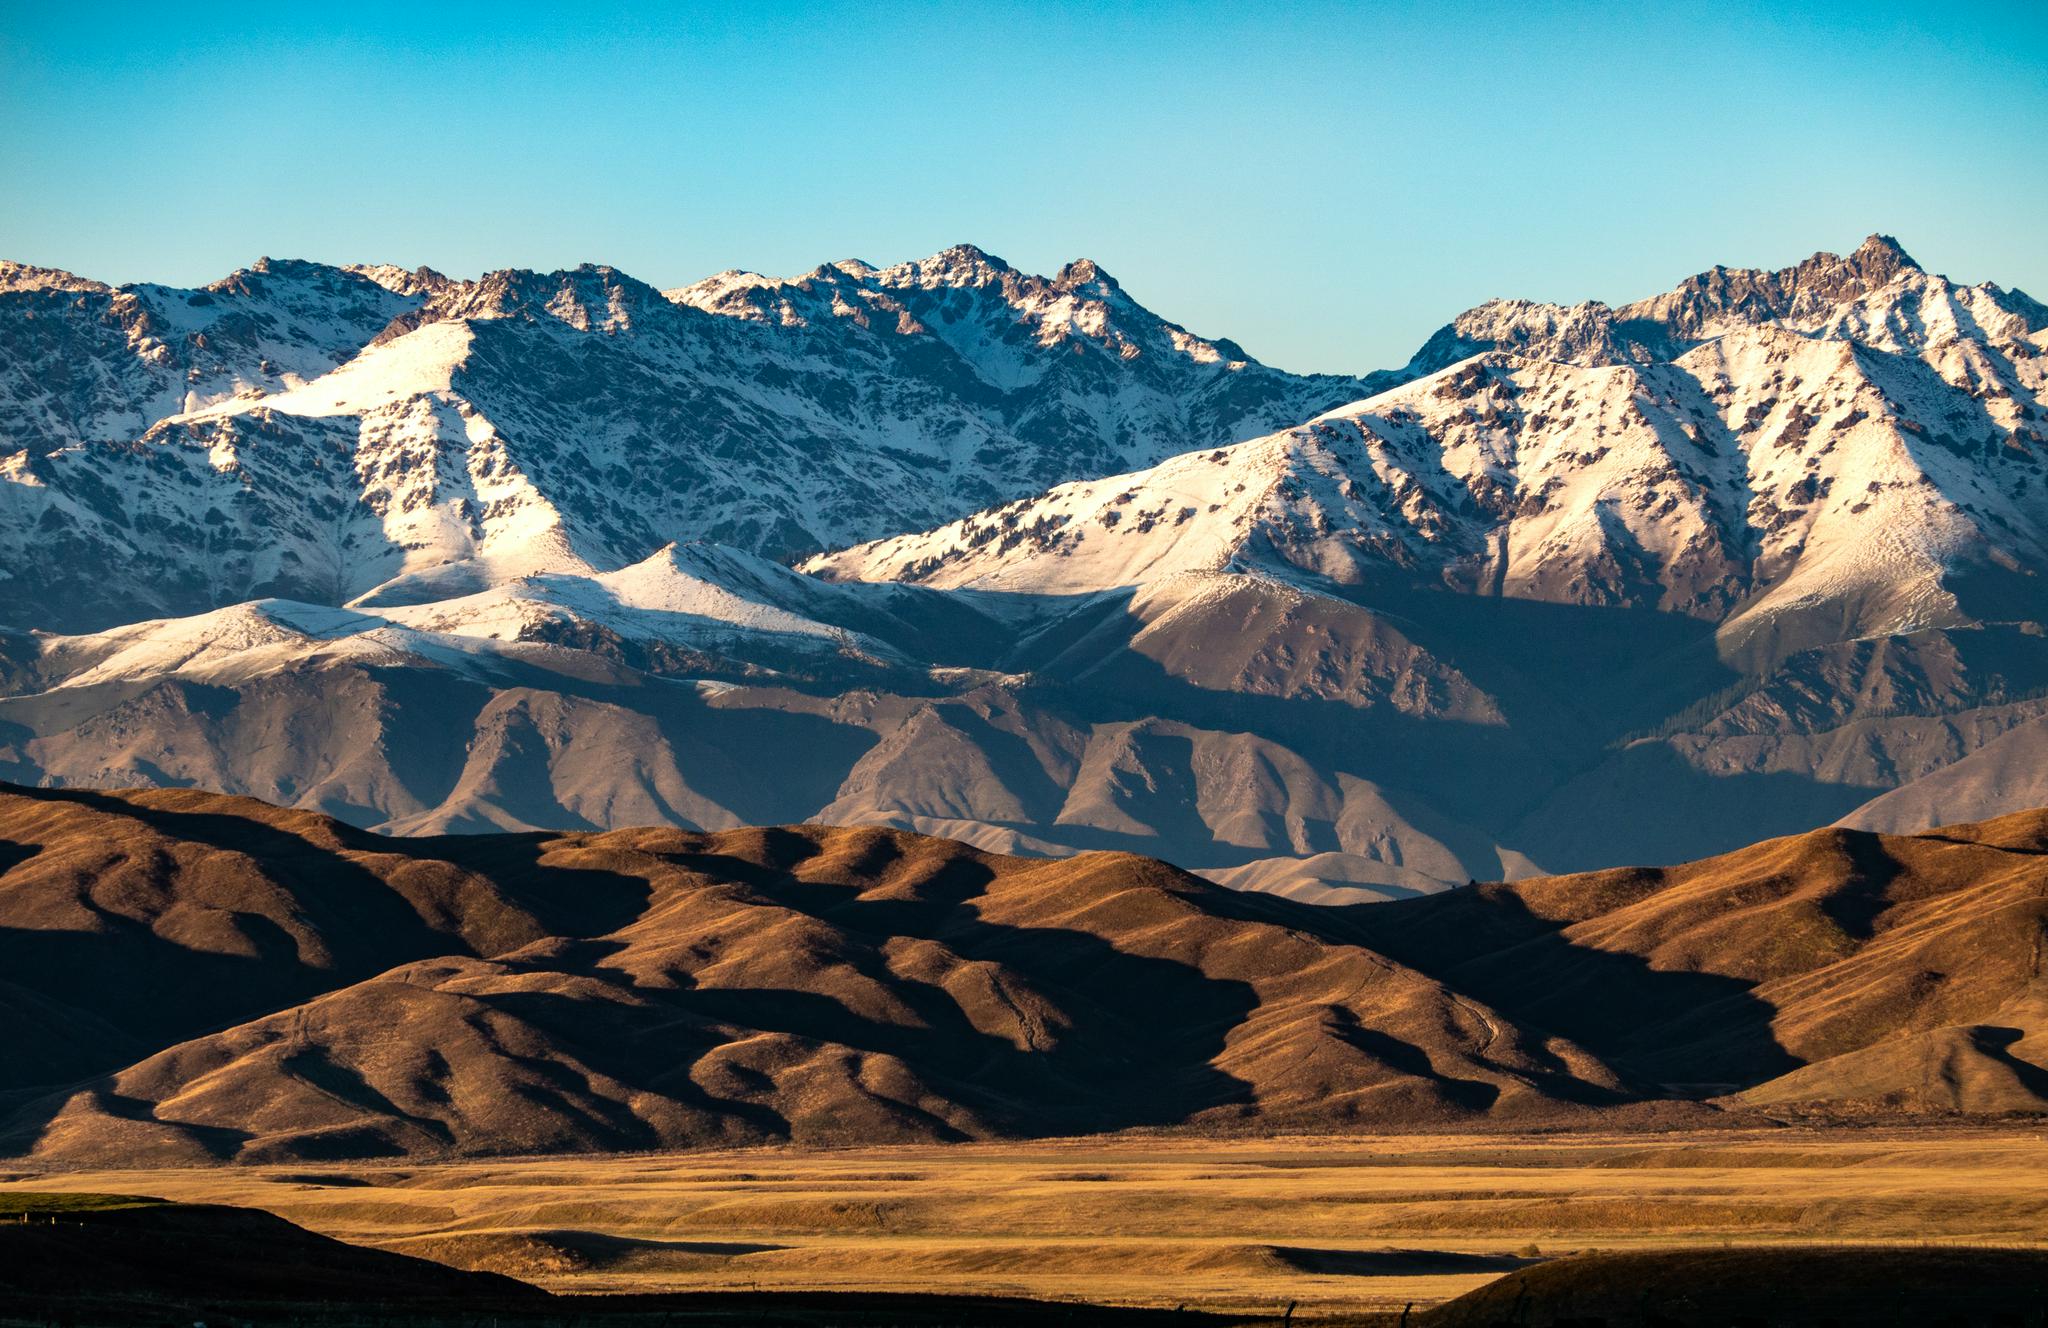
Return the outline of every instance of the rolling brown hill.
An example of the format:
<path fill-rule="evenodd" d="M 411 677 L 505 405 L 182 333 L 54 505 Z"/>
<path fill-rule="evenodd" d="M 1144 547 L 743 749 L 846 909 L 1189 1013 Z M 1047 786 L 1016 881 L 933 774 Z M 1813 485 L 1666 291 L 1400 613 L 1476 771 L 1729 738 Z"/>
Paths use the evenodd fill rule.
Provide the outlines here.
<path fill-rule="evenodd" d="M 563 874 L 541 889 L 521 864 L 536 855 L 539 838 L 397 841 L 359 831 L 320 815 L 280 809 L 255 800 L 173 790 L 132 794 L 14 789 L 0 784 L 0 1003 L 10 1044 L 0 1060 L 0 1092 L 62 1082 L 116 1067 L 195 1035 L 287 1007 L 419 957 L 500 953 L 547 936 L 604 931 L 635 914 L 645 894 L 631 882 Z"/>
<path fill-rule="evenodd" d="M 1673 868 L 1634 868 L 1482 886 L 1371 910 L 1370 943 L 1523 1022 L 1572 1038 L 1634 1078 L 1685 1093 L 1728 1092 L 1741 1104 L 1818 1109 L 1963 1112 L 2048 1111 L 2048 811 L 2033 811 L 1907 836 L 1828 828 Z"/>
<path fill-rule="evenodd" d="M 1631 868 L 1335 909 L 1229 890 L 1154 860 L 1107 852 L 1054 860 L 1009 857 L 903 831 L 807 826 L 697 833 L 668 829 L 391 840 L 313 815 L 202 793 L 0 789 L 0 996 L 8 1095 L 0 1152 L 102 1165 L 951 1140 L 1149 1129 L 1306 1132 L 1500 1123 L 1695 1121 L 1719 1113 L 2031 1112 L 2048 1110 L 2048 1010 L 2041 964 L 2048 921 L 2048 812 L 1906 837 L 1827 829 L 1676 868 Z"/>
<path fill-rule="evenodd" d="M 47 962 L 30 994 L 104 1021 L 132 1043 L 181 1023 L 156 1051 L 25 1103 L 6 1132 L 12 1149 L 71 1160 L 170 1162 L 672 1147 L 778 1141 L 837 1143 L 1075 1133 L 1131 1127 L 1319 1129 L 1377 1123 L 1550 1118 L 1625 1104 L 1632 1095 L 1598 1060 L 1565 1041 L 1526 1034 L 1480 1004 L 1346 939 L 1339 914 L 1223 889 L 1159 862 L 1113 853 L 1050 861 L 1004 857 L 901 831 L 807 827 L 696 834 L 672 829 L 388 842 L 314 817 L 191 792 L 21 792 L 0 796 L 0 829 L 18 860 L 0 883 L 13 949 L 72 948 L 71 963 Z M 237 1023 L 232 1007 L 268 1000 L 273 1008 Z"/>

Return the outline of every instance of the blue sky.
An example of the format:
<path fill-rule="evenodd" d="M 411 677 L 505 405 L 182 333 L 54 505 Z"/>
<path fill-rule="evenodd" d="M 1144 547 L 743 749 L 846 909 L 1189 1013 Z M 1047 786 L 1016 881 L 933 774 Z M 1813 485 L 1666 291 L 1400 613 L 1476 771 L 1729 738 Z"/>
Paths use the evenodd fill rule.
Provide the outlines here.
<path fill-rule="evenodd" d="M 1034 271 L 1093 256 L 1155 311 L 1291 369 L 1362 370 L 1397 363 L 1450 315 L 1489 296 L 1632 299 L 1712 263 L 1777 266 L 1887 230 L 1932 269 L 2048 292 L 2048 5 L 1726 4 L 1651 12 L 1654 6 L 1202 4 L 575 6 L 535 5 L 59 5 L 0 0 L 0 254 L 112 280 L 206 281 L 264 255 L 427 264 L 455 274 L 604 260 L 662 286 L 736 266 L 790 275 L 839 257 L 887 263 L 967 240 Z"/>

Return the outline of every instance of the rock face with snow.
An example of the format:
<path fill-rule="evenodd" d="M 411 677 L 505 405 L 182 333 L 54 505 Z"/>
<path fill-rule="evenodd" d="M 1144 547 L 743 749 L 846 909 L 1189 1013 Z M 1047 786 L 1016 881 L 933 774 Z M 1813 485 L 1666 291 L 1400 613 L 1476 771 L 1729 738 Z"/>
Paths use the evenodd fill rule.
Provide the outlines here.
<path fill-rule="evenodd" d="M 969 248 L 883 270 L 845 262 L 788 282 L 734 272 L 664 294 L 603 268 L 453 282 L 431 273 L 266 264 L 208 292 L 227 312 L 178 341 L 157 288 L 110 289 L 44 270 L 0 269 L 0 310 L 32 347 L 71 337 L 107 388 L 59 392 L 17 355 L 10 458 L 0 462 L 1 597 L 15 622 L 70 635 L 0 633 L 0 777 L 35 784 L 199 783 L 403 831 L 817 822 L 895 825 L 1013 853 L 1140 850 L 1244 887 L 1333 900 L 1424 893 L 1467 880 L 1697 856 L 1841 818 L 1899 832 L 2041 801 L 2029 758 L 2047 733 L 2048 311 L 2018 292 L 1949 282 L 1877 238 L 1775 273 L 1716 269 L 1623 308 L 1497 302 L 1460 316 L 1401 370 L 1357 379 L 1295 379 L 1148 315 L 1091 263 L 1035 278 Z M 175 380 L 197 385 L 130 436 Z"/>
<path fill-rule="evenodd" d="M 1142 584 L 1167 575 L 1251 567 L 1349 585 L 1404 584 L 1551 602 L 1666 611 L 1714 621 L 1729 644 L 1764 637 L 1780 647 L 1973 623 L 1957 587 L 1971 575 L 2048 567 L 2048 309 L 1993 287 L 1962 287 L 1921 270 L 1894 245 L 1875 237 L 1847 260 L 1823 255 L 1779 274 L 1709 272 L 1665 296 L 1620 309 L 1492 305 L 1458 320 L 1460 347 L 1485 346 L 1446 369 L 1261 440 L 1177 457 L 1151 470 L 1070 484 L 948 525 L 811 560 L 810 569 L 835 577 L 1066 594 Z M 1647 359 L 1653 347 L 1681 350 L 1674 359 Z"/>
<path fill-rule="evenodd" d="M 846 262 L 788 282 L 732 273 L 666 295 L 609 268 L 501 273 L 459 283 L 430 272 L 266 262 L 200 291 L 106 286 L 19 265 L 0 271 L 0 342 L 7 407 L 0 416 L 0 619 L 23 626 L 85 628 L 275 594 L 320 602 L 416 600 L 470 592 L 528 573 L 614 571 L 677 539 L 712 539 L 777 557 L 921 527 L 1064 480 L 1146 465 L 1192 446 L 1247 438 L 1360 395 L 1359 380 L 1288 375 L 1257 364 L 1228 342 L 1207 342 L 1147 312 L 1090 262 L 1048 281 L 967 247 L 884 270 Z"/>

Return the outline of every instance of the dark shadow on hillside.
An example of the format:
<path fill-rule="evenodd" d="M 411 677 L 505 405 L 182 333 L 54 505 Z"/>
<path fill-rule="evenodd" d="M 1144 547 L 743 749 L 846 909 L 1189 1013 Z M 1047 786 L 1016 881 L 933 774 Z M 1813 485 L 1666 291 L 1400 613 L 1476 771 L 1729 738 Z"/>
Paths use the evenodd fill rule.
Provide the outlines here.
<path fill-rule="evenodd" d="M 1438 1071 L 1423 1048 L 1366 1025 L 1347 1007 L 1335 1007 L 1330 1014 L 1336 1034 L 1344 1042 L 1379 1062 L 1421 1080 L 1438 1080 L 1440 1091 L 1448 1101 L 1467 1111 L 1480 1114 L 1491 1108 L 1500 1096 L 1500 1087 L 1484 1081 L 1454 1078 Z"/>
<path fill-rule="evenodd" d="M 43 796 L 86 806 L 104 814 L 130 818 L 173 840 L 196 843 L 249 857 L 267 878 L 292 893 L 300 918 L 314 926 L 332 957 L 331 972 L 367 976 L 420 958 L 472 953 L 456 934 L 432 926 L 396 887 L 341 854 L 253 818 L 151 807 L 89 789 L 43 790 Z M 591 934 L 611 930 L 635 917 L 649 894 L 646 882 L 608 872 L 540 865 L 545 835 L 504 835 L 482 840 L 465 837 L 395 841 L 360 830 L 343 830 L 343 846 L 365 853 L 402 853 L 415 860 L 439 858 L 485 876 L 518 902 L 534 899 L 544 934 Z"/>
<path fill-rule="evenodd" d="M 1318 768 L 1371 781 L 1448 822 L 1446 840 L 1478 877 L 1499 869 L 1454 836 L 1509 845 L 1554 871 L 1703 856 L 1836 820 L 1886 787 L 1829 782 L 1798 772 L 1708 773 L 1653 736 L 1680 719 L 1693 727 L 1766 682 L 1721 656 L 1712 621 L 1651 609 L 1590 607 L 1451 592 L 1381 576 L 1356 585 L 1316 584 L 1315 592 L 1367 615 L 1353 624 L 1321 614 L 1347 640 L 1378 641 L 1389 631 L 1474 683 L 1507 717 L 1504 726 L 1417 716 L 1382 700 L 1360 706 L 1343 696 L 1227 690 L 1180 676 L 1147 654 L 1174 650 L 1170 639 L 1132 648 L 1143 622 L 1128 591 L 1069 597 L 957 592 L 990 604 L 997 620 L 1029 622 L 1004 664 L 1031 673 L 1022 700 L 1078 727 L 1156 719 L 1219 734 L 1250 733 L 1294 752 Z M 1131 835 L 1080 825 L 1046 827 L 1037 834 L 1071 848 L 1116 847 L 1217 867 L 1266 855 L 1182 825 L 1173 834 Z M 2000 695 L 2025 693 L 2044 668 L 1988 629 L 1958 642 L 1994 674 Z M 1261 620 L 1282 668 L 1298 666 L 1328 640 Z M 1235 608 L 1217 618 L 1222 641 L 1246 629 Z"/>
<path fill-rule="evenodd" d="M 1295 753 L 1321 769 L 1410 790 L 1430 800 L 1445 815 L 1485 829 L 1507 824 L 1524 805 L 1562 778 L 1566 771 L 1507 728 L 1419 718 L 1385 705 L 1366 707 L 1321 697 L 1264 695 L 1206 690 L 1166 673 L 1156 661 L 1126 652 L 1112 669 L 1097 670 L 1087 686 L 1043 682 L 1024 693 L 1024 698 L 1082 727 L 1159 720 L 1219 734 L 1249 733 Z"/>
<path fill-rule="evenodd" d="M 638 1237 L 584 1229 L 548 1229 L 520 1233 L 519 1238 L 566 1254 L 590 1266 L 604 1267 L 619 1263 L 635 1255 L 653 1252 L 729 1258 L 788 1249 L 790 1245 L 761 1241 L 731 1241 Z"/>
<path fill-rule="evenodd" d="M 1573 944 L 1555 923 L 1536 917 L 1511 890 L 1485 887 L 1424 898 L 1342 908 L 1367 945 L 1491 1006 L 1523 1029 L 1563 1036 L 1591 1051 L 1643 1088 L 1669 1088 L 1680 1095 L 1707 1096 L 1764 1082 L 1805 1064 L 1781 1046 L 1770 1026 L 1776 1010 L 1741 979 L 1700 972 L 1653 969 L 1642 956 Z"/>
<path fill-rule="evenodd" d="M 1664 744 L 1640 744 L 1618 754 L 1600 750 L 1591 775 L 1571 770 L 1512 728 L 1418 718 L 1384 705 L 1362 708 L 1335 700 L 1208 691 L 1171 676 L 1148 658 L 1127 654 L 1118 661 L 1114 684 L 1092 689 L 1044 684 L 1025 693 L 1027 700 L 1081 727 L 1162 717 L 1216 734 L 1250 733 L 1294 752 L 1321 770 L 1373 781 L 1425 827 L 1435 825 L 1474 877 L 1498 871 L 1491 844 L 1520 849 L 1550 871 L 1582 870 L 1630 861 L 1677 861 L 1729 851 L 1773 834 L 1797 832 L 1842 816 L 1881 790 L 1834 784 L 1787 772 L 1714 776 L 1687 764 Z M 1215 842 L 1204 825 L 1199 839 L 1185 836 L 1192 823 L 1179 818 L 1170 824 L 1185 835 L 1152 839 L 1127 835 L 1064 824 L 1045 829 L 1045 836 L 1081 847 L 1115 847 L 1210 867 L 1291 851 L 1284 845 L 1255 849 Z M 1605 803 L 1579 796 L 1574 777 L 1614 785 Z"/>
<path fill-rule="evenodd" d="M 2048 1068 L 2016 1057 L 2010 1049 L 2028 1036 L 2027 1030 L 2005 1026 L 1983 1025 L 1970 1030 L 1969 1035 L 1977 1050 L 2009 1071 L 2024 1089 L 2038 1099 L 2048 1101 Z"/>
<path fill-rule="evenodd" d="M 394 668 L 372 668 L 365 671 L 381 690 L 384 703 L 380 711 L 387 747 L 385 758 L 392 775 L 421 807 L 437 807 L 447 799 L 460 783 L 481 713 L 492 698 L 491 687 L 441 671 Z M 384 822 L 392 813 L 376 808 L 341 808 L 330 805 L 322 809 L 360 826 Z"/>
<path fill-rule="evenodd" d="M 2003 843 L 1958 838 L 1953 836 L 1928 832 L 1919 832 L 1912 838 L 2024 856 L 2048 856 L 2048 848 L 2035 848 Z"/>
<path fill-rule="evenodd" d="M 232 919 L 254 956 L 195 950 L 156 934 L 142 922 L 102 907 L 79 889 L 76 903 L 93 914 L 98 931 L 0 930 L 0 961 L 13 980 L 160 1045 L 303 1000 L 340 984 L 350 972 L 365 976 L 413 958 L 447 951 L 448 941 L 433 934 L 413 909 L 378 878 L 350 861 L 292 834 L 243 817 L 152 808 L 88 789 L 38 790 L 39 799 L 72 803 L 106 816 L 133 820 L 170 839 L 243 855 L 263 874 L 245 881 L 211 880 L 211 908 L 229 907 L 222 890 L 239 887 L 266 897 L 275 884 L 292 890 L 297 915 L 321 936 L 333 959 L 329 967 L 297 954 L 289 938 L 251 909 Z M 170 884 L 171 863 L 158 864 L 146 883 L 160 890 Z M 146 872 L 150 864 L 126 864 Z"/>
<path fill-rule="evenodd" d="M 491 880 L 463 885 L 464 900 L 430 922 L 398 887 L 332 849 L 248 817 L 144 806 L 94 790 L 25 790 L 23 794 L 137 822 L 173 841 L 241 855 L 249 862 L 239 879 L 228 866 L 115 863 L 115 869 L 144 872 L 139 884 L 149 890 L 176 890 L 177 871 L 191 871 L 187 901 L 230 921 L 246 952 L 201 948 L 95 903 L 79 888 L 74 903 L 93 913 L 96 930 L 0 927 L 0 968 L 14 997 L 6 1006 L 29 1017 L 0 1024 L 0 1093 L 21 1104 L 0 1127 L 5 1151 L 26 1151 L 69 1095 L 51 1090 L 122 1069 L 160 1049 L 288 1009 L 412 961 L 478 952 L 463 937 L 464 924 L 478 920 L 516 946 L 546 934 L 602 934 L 640 915 L 649 894 L 646 881 L 605 871 L 539 863 L 547 835 L 395 842 L 342 826 L 337 832 L 343 848 L 408 857 L 393 879 L 401 882 L 461 868 Z M 347 1101 L 377 1096 L 356 1074 L 307 1054 L 295 1063 L 295 1072 Z M 310 928 L 322 953 L 301 954 L 297 940 L 261 909 L 276 909 L 278 890 L 288 895 L 291 919 Z M 99 1092 L 108 1114 L 143 1120 L 115 1094 Z M 73 884 L 57 880 L 49 885 L 70 900 Z M 196 1142 L 207 1132 L 181 1126 Z M 413 1121 L 432 1135 L 438 1125 Z"/>
<path fill-rule="evenodd" d="M 1249 1085 L 1208 1065 L 1258 1001 L 1246 984 L 1215 979 L 1184 963 L 1129 954 L 1097 934 L 1057 928 L 1022 928 L 983 922 L 970 906 L 991 879 L 987 868 L 968 860 L 952 861 L 918 881 L 914 898 L 864 899 L 854 887 L 798 879 L 787 872 L 721 855 L 676 855 L 677 865 L 741 883 L 765 901 L 826 920 L 847 933 L 851 942 L 824 957 L 885 988 L 914 1014 L 915 1023 L 869 1019 L 826 993 L 757 987 L 659 989 L 636 986 L 633 995 L 655 1007 L 640 1033 L 621 1028 L 621 1043 L 590 1051 L 592 1067 L 630 1082 L 645 1082 L 651 1052 L 676 1062 L 693 1024 L 781 1032 L 899 1057 L 945 1095 L 1001 1126 L 1034 1134 L 1176 1123 L 1208 1107 L 1249 1101 Z M 1054 1003 L 1069 1023 L 1048 1045 L 1028 1050 L 976 1026 L 952 992 L 890 971 L 881 955 L 882 944 L 906 938 L 935 940 L 970 962 L 987 962 Z M 543 1026 L 563 1026 L 547 998 L 519 997 L 519 1013 Z M 672 1070 L 663 1083 L 674 1086 L 683 1076 Z"/>
<path fill-rule="evenodd" d="M 459 868 L 487 878 L 512 902 L 531 914 L 542 936 L 572 938 L 601 936 L 628 924 L 643 912 L 652 892 L 649 883 L 640 877 L 597 868 L 573 866 L 560 862 L 542 862 L 553 836 L 539 833 L 485 836 L 444 836 L 422 841 L 407 841 L 403 847 L 423 857 L 427 846 Z"/>
<path fill-rule="evenodd" d="M 1828 1325 L 1912 1325 L 1927 1328 L 2037 1328 L 2043 1321 L 2040 1292 L 2048 1282 L 2048 1251 L 1951 1245 L 1757 1246 L 1728 1248 L 1657 1249 L 1586 1253 L 1542 1262 L 1512 1273 L 1416 1316 L 1421 1328 L 1635 1328 L 1726 1328 L 1730 1325 L 1824 1328 Z"/>
<path fill-rule="evenodd" d="M 1510 1271 L 1537 1263 L 1541 1259 L 1509 1254 L 1491 1254 L 1441 1250 L 1396 1248 L 1380 1250 L 1331 1249 L 1293 1246 L 1271 1246 L 1271 1254 L 1282 1263 L 1306 1273 L 1328 1276 L 1355 1276 L 1372 1277 L 1499 1272 Z"/>
<path fill-rule="evenodd" d="M 1654 609 L 1587 606 L 1423 588 L 1384 578 L 1356 586 L 1329 586 L 1323 592 L 1384 617 L 1417 645 L 1444 660 L 1502 704 L 1510 724 L 1542 744 L 1570 751 L 1599 747 L 1630 731 L 1645 727 L 1742 679 L 1742 673 L 1719 658 L 1712 621 Z"/>
<path fill-rule="evenodd" d="M 1878 834 L 1862 831 L 1842 831 L 1837 833 L 1841 850 L 1849 860 L 1853 873 L 1849 887 L 1831 891 L 1819 900 L 1822 912 L 1848 935 L 1859 941 L 1867 941 L 1873 936 L 1876 919 L 1892 904 L 1886 890 L 1905 868 L 1886 851 Z"/>

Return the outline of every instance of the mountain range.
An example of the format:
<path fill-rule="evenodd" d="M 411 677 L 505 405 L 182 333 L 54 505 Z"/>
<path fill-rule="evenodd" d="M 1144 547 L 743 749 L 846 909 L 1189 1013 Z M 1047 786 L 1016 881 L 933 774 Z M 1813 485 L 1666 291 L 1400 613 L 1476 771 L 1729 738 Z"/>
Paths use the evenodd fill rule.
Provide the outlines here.
<path fill-rule="evenodd" d="M 789 281 L 731 272 L 665 294 L 604 267 L 457 281 L 426 271 L 266 262 L 200 291 L 101 284 L 13 264 L 0 271 L 0 672 L 0 776 L 38 786 L 204 785 L 403 833 L 799 823 L 896 826 L 1011 854 L 1140 851 L 1246 889 L 1335 902 L 1430 893 L 1450 884 L 1698 857 L 1827 822 L 1901 832 L 2048 803 L 2048 601 L 2048 309 L 2014 290 L 1950 282 L 1880 237 L 1776 272 L 1715 268 L 1623 307 L 1496 301 L 1458 316 L 1400 369 L 1345 377 L 1287 375 L 1148 313 L 1093 262 L 1036 278 L 968 246 L 888 269 L 844 261 Z"/>
<path fill-rule="evenodd" d="M 785 282 L 734 272 L 664 293 L 605 266 L 550 273 L 504 270 L 468 283 L 431 272 L 264 261 L 202 289 L 104 285 L 21 265 L 0 266 L 0 353 L 5 362 L 0 452 L 11 453 L 0 523 L 10 576 L 0 584 L 0 613 L 26 626 L 93 628 L 273 595 L 317 602 L 412 602 L 539 572 L 613 570 L 674 541 L 713 540 L 778 557 L 924 526 L 1067 479 L 1161 461 L 1193 438 L 1237 441 L 1360 396 L 1359 380 L 1289 376 L 1152 316 L 1089 262 L 1041 279 L 967 246 L 884 270 L 846 261 Z"/>
<path fill-rule="evenodd" d="M 384 838 L 315 814 L 201 792 L 0 789 L 0 1155 L 102 1166 L 317 1162 L 741 1145 L 930 1142 L 1139 1130 L 1200 1133 L 1557 1125 L 1602 1127 L 2038 1113 L 2048 1109 L 2048 996 L 2041 965 L 2048 904 L 2048 812 L 1905 837 L 1825 829 L 1671 869 L 1620 869 L 1333 908 L 1229 889 L 1151 859 L 1095 852 L 1064 860 L 1016 859 L 884 827 L 804 827 Z"/>

